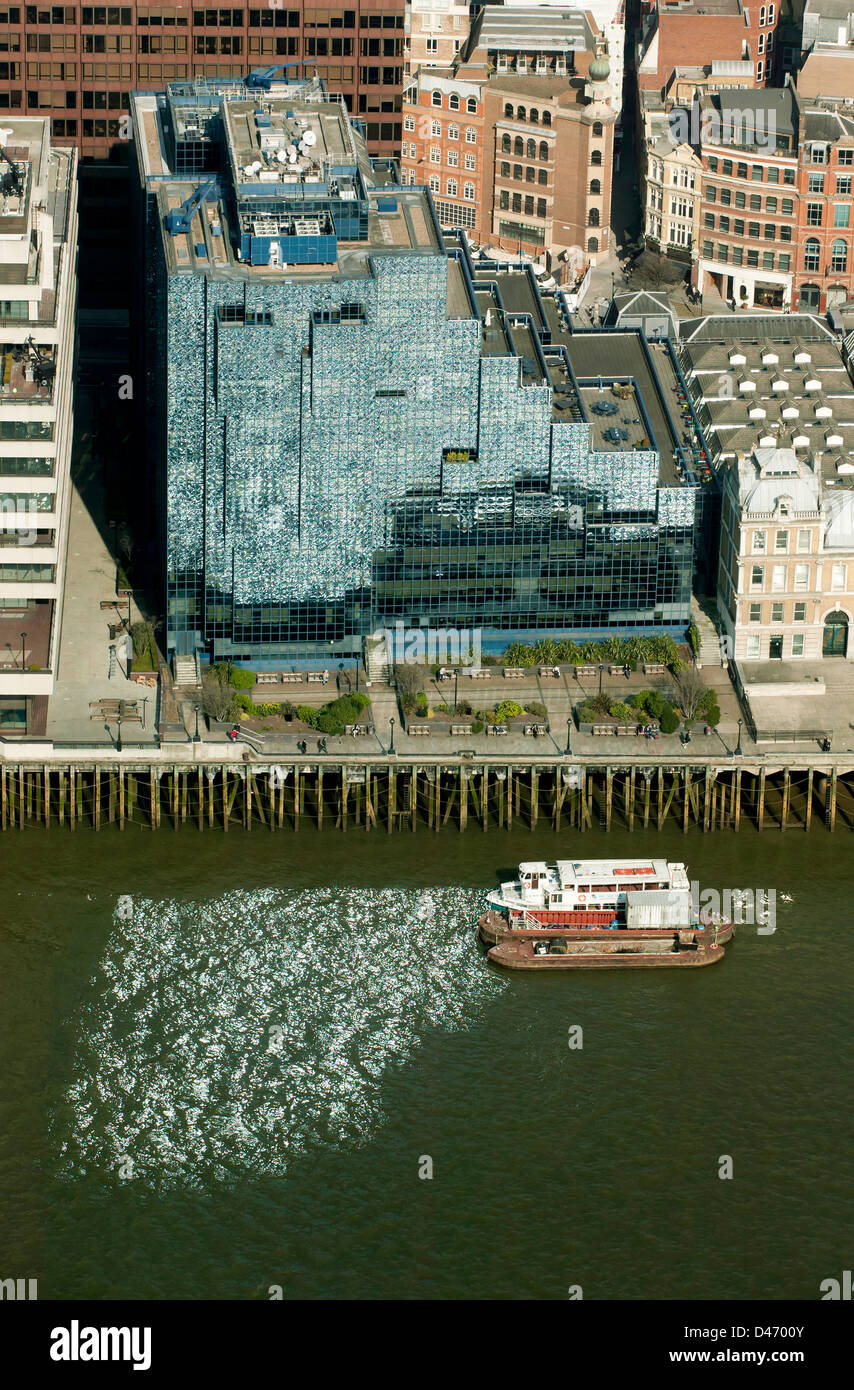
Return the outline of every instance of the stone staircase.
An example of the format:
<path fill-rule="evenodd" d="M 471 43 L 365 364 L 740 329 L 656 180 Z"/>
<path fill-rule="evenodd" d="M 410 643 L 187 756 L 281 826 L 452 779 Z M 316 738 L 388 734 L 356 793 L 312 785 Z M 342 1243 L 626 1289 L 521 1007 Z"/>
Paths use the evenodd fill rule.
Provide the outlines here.
<path fill-rule="evenodd" d="M 388 684 L 390 675 L 385 637 L 370 636 L 365 639 L 364 647 L 366 675 L 371 684 Z"/>
<path fill-rule="evenodd" d="M 174 654 L 173 661 L 174 683 L 176 687 L 187 688 L 201 688 L 201 675 L 198 654 L 188 655 Z"/>
<path fill-rule="evenodd" d="M 691 605 L 691 616 L 700 633 L 700 649 L 697 661 L 698 666 L 721 667 L 721 649 L 719 632 L 712 617 L 713 609 L 713 600 L 699 601 L 696 596 L 692 596 Z"/>

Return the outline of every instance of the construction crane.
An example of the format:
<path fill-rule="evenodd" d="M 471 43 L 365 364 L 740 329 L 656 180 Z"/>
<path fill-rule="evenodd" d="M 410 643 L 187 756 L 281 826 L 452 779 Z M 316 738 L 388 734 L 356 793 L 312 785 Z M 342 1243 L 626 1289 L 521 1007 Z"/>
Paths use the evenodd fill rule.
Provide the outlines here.
<path fill-rule="evenodd" d="M 210 194 L 215 194 L 217 190 L 217 179 L 211 179 L 198 187 L 183 203 L 179 208 L 169 211 L 166 216 L 165 222 L 168 232 L 173 235 L 190 232 L 192 220 L 202 203 L 207 199 Z"/>
<path fill-rule="evenodd" d="M 298 62 L 282 63 L 265 68 L 257 68 L 251 71 L 244 80 L 247 88 L 253 91 L 269 92 L 271 88 L 273 75 L 279 71 L 296 67 L 304 67 L 304 61 L 296 61 Z"/>

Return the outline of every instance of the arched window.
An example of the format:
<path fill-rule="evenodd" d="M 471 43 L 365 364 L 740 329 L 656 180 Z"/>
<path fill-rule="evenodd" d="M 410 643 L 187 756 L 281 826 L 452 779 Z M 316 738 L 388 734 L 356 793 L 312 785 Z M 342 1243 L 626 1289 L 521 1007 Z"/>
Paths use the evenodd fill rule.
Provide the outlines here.
<path fill-rule="evenodd" d="M 834 272 L 845 272 L 847 268 L 847 247 L 846 242 L 840 238 L 833 241 L 831 251 L 831 270 Z"/>
<path fill-rule="evenodd" d="M 460 100 L 458 94 L 452 92 L 449 96 L 449 109 L 455 111 L 460 110 Z"/>
<path fill-rule="evenodd" d="M 502 137 L 501 149 L 503 153 L 510 153 L 511 149 L 511 137 L 505 133 Z"/>
<path fill-rule="evenodd" d="M 593 137 L 601 137 L 603 134 L 603 124 L 599 121 L 594 121 L 592 128 L 592 133 Z"/>
<path fill-rule="evenodd" d="M 529 115 L 529 122 L 533 124 L 539 124 L 539 113 L 536 108 L 532 108 Z"/>
<path fill-rule="evenodd" d="M 544 169 L 540 169 L 538 172 L 538 184 L 546 186 L 548 182 L 548 171 Z"/>
<path fill-rule="evenodd" d="M 764 26 L 766 22 L 766 7 L 762 5 L 759 9 L 759 25 Z"/>
<path fill-rule="evenodd" d="M 539 159 L 545 161 L 549 159 L 549 147 L 547 141 L 541 141 L 539 145 Z"/>
<path fill-rule="evenodd" d="M 522 181 L 523 177 L 523 166 L 517 164 L 513 166 L 513 175 L 514 179 Z"/>
<path fill-rule="evenodd" d="M 477 100 L 473 97 L 469 97 L 466 102 L 466 111 L 471 114 L 476 114 L 477 110 Z"/>
<path fill-rule="evenodd" d="M 590 183 L 590 195 L 601 195 L 601 181 L 597 178 L 593 178 Z"/>
<path fill-rule="evenodd" d="M 768 21 L 769 25 L 774 23 L 775 19 L 775 8 L 774 4 L 768 5 Z"/>
<path fill-rule="evenodd" d="M 526 113 L 526 108 L 523 106 L 519 106 L 517 110 L 517 119 L 522 122 L 526 121 L 527 118 Z"/>
<path fill-rule="evenodd" d="M 542 114 L 542 124 L 545 126 L 551 126 L 552 122 L 551 113 L 546 109 Z"/>
<path fill-rule="evenodd" d="M 602 166 L 602 152 L 599 150 L 593 150 L 591 154 L 591 164 L 595 166 Z"/>
<path fill-rule="evenodd" d="M 459 138 L 459 126 L 452 124 L 448 126 L 447 134 L 450 140 L 457 141 Z"/>
<path fill-rule="evenodd" d="M 535 159 L 537 155 L 537 144 L 533 139 L 529 139 L 526 144 L 526 154 L 528 159 Z"/>
<path fill-rule="evenodd" d="M 442 93 L 438 90 L 433 90 L 431 99 L 433 106 L 441 107 L 442 103 Z"/>
<path fill-rule="evenodd" d="M 474 201 L 475 197 L 475 187 L 473 183 L 468 182 L 464 184 L 464 198 L 469 201 Z"/>
<path fill-rule="evenodd" d="M 509 119 L 513 119 L 513 113 L 514 109 L 511 103 L 506 103 L 504 107 L 504 114 L 505 118 Z"/>
<path fill-rule="evenodd" d="M 818 271 L 820 264 L 820 241 L 816 238 L 808 238 L 804 245 L 804 270 L 809 271 Z"/>
<path fill-rule="evenodd" d="M 447 180 L 447 193 L 449 197 L 457 197 L 457 180 L 452 178 Z"/>
<path fill-rule="evenodd" d="M 588 215 L 588 225 L 592 227 L 598 227 L 600 224 L 600 215 L 598 209 L 594 208 L 590 208 Z"/>
<path fill-rule="evenodd" d="M 521 137 L 517 136 L 514 141 L 514 154 L 520 157 L 524 155 L 524 142 Z"/>
<path fill-rule="evenodd" d="M 588 253 L 594 253 L 598 252 L 598 238 L 595 236 L 591 236 L 587 242 L 587 249 Z"/>

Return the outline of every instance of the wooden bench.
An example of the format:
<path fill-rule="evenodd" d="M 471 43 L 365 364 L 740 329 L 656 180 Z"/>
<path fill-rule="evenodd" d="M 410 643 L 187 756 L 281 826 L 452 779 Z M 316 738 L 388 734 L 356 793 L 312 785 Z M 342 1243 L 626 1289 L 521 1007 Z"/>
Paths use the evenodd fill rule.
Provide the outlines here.
<path fill-rule="evenodd" d="M 279 673 L 279 678 L 282 683 L 302 683 L 303 679 L 303 672 L 296 671 L 286 672 L 288 671 Z"/>
<path fill-rule="evenodd" d="M 485 669 L 467 671 L 468 676 L 473 679 L 489 679 L 491 673 Z"/>
<path fill-rule="evenodd" d="M 323 672 L 306 672 L 306 678 L 309 683 L 319 683 L 321 684 L 328 683 L 328 676 L 325 682 Z"/>
<path fill-rule="evenodd" d="M 627 663 L 609 663 L 609 675 L 619 675 L 624 674 Z"/>
<path fill-rule="evenodd" d="M 643 662 L 643 673 L 647 675 L 662 675 L 666 673 L 666 664 L 661 662 Z"/>
<path fill-rule="evenodd" d="M 455 735 L 467 734 L 471 733 L 471 726 L 469 722 L 465 724 L 451 724 L 450 729 L 450 734 Z"/>
<path fill-rule="evenodd" d="M 527 673 L 524 668 L 503 668 L 503 675 L 505 679 L 521 679 L 525 677 Z"/>
<path fill-rule="evenodd" d="M 561 673 L 559 667 L 555 666 L 539 666 L 539 674 L 540 678 L 560 678 Z"/>
<path fill-rule="evenodd" d="M 280 673 L 272 672 L 260 672 L 256 674 L 256 684 L 260 685 L 271 684 L 280 684 Z"/>
<path fill-rule="evenodd" d="M 574 672 L 576 678 L 587 677 L 595 677 L 598 671 L 598 667 L 594 665 L 575 665 Z"/>
<path fill-rule="evenodd" d="M 597 736 L 610 735 L 613 731 L 613 726 L 609 725 L 594 725 L 592 729 L 592 735 Z"/>
<path fill-rule="evenodd" d="M 617 725 L 615 731 L 618 736 L 637 736 L 637 730 L 636 726 Z"/>
<path fill-rule="evenodd" d="M 535 723 L 524 725 L 524 734 L 528 736 L 539 736 L 547 734 L 547 726 L 543 724 Z"/>
<path fill-rule="evenodd" d="M 407 731 L 410 735 L 417 736 L 426 735 L 430 736 L 431 730 L 428 725 L 410 725 Z"/>

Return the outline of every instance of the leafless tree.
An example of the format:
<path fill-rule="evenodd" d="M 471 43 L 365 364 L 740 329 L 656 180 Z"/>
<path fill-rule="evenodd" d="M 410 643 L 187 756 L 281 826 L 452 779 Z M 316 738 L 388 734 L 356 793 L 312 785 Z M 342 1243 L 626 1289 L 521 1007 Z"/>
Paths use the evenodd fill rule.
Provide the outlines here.
<path fill-rule="evenodd" d="M 202 683 L 202 703 L 205 714 L 211 719 L 217 721 L 225 721 L 233 717 L 235 706 L 234 691 L 226 678 L 219 671 L 209 668 L 204 673 Z"/>
<path fill-rule="evenodd" d="M 689 721 L 693 720 L 700 712 L 707 690 L 698 672 L 692 668 L 688 668 L 675 677 L 675 681 L 677 693 L 677 704 L 685 719 Z"/>

